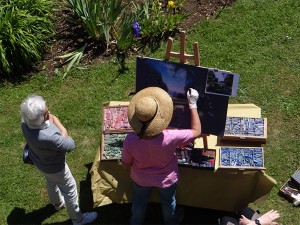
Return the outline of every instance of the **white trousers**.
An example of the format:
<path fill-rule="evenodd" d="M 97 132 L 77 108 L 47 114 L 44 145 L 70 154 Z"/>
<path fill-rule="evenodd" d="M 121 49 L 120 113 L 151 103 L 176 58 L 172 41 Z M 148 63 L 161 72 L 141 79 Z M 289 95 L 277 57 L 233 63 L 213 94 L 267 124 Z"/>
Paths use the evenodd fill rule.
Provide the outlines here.
<path fill-rule="evenodd" d="M 48 174 L 41 171 L 43 175 L 44 175 L 46 179 L 48 195 L 51 204 L 58 204 L 64 201 L 68 214 L 71 219 L 73 223 L 79 223 L 83 221 L 83 216 L 80 210 L 78 203 L 78 198 L 77 187 L 76 182 L 66 162 L 65 167 L 62 171 L 52 174 Z"/>

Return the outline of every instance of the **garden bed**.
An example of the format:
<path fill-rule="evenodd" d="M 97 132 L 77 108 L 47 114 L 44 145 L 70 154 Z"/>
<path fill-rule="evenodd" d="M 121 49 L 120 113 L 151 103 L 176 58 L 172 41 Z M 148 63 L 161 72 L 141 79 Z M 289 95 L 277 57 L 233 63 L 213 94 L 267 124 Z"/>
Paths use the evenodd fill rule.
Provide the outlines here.
<path fill-rule="evenodd" d="M 81 62 L 84 64 L 96 63 L 100 60 L 105 60 L 111 56 L 106 50 L 104 44 L 94 42 L 93 40 L 89 40 L 87 33 L 79 26 L 73 23 L 70 19 L 71 15 L 68 10 L 62 8 L 55 12 L 57 17 L 56 28 L 57 34 L 52 43 L 47 50 L 43 61 L 38 69 L 42 69 L 49 75 L 53 74 L 54 70 L 62 66 L 65 60 L 57 59 L 57 56 L 61 56 L 82 47 L 85 43 L 89 43 L 85 51 L 84 57 L 83 57 Z M 211 18 L 217 16 L 217 11 L 219 12 L 224 8 L 229 6 L 236 0 L 187 0 L 184 5 L 183 10 L 190 15 L 181 23 L 179 28 L 186 31 L 192 28 L 198 22 L 203 19 Z"/>

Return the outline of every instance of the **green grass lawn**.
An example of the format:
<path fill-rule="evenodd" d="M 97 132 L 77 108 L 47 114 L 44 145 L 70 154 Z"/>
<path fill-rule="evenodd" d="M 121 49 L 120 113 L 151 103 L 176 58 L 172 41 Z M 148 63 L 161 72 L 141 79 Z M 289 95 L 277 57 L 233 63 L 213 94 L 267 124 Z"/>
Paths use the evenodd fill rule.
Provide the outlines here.
<path fill-rule="evenodd" d="M 267 143 L 264 147 L 266 172 L 278 182 L 271 192 L 269 197 L 262 205 L 250 205 L 262 212 L 277 208 L 281 214 L 280 223 L 286 225 L 295 225 L 300 224 L 300 210 L 278 195 L 278 190 L 290 176 L 300 165 L 300 155 L 298 147 L 300 146 L 300 115 L 298 111 L 300 104 L 300 0 L 238 0 L 235 4 L 225 9 L 218 18 L 200 22 L 193 30 L 187 31 L 187 52 L 192 54 L 192 44 L 197 41 L 200 49 L 201 66 L 228 70 L 240 74 L 238 96 L 230 99 L 230 103 L 253 103 L 262 108 L 262 116 L 268 118 L 268 138 Z M 22 149 L 24 145 L 24 140 L 21 133 L 19 107 L 22 100 L 29 94 L 34 93 L 44 96 L 48 103 L 50 111 L 59 117 L 77 144 L 76 150 L 67 156 L 68 163 L 78 185 L 82 210 L 86 211 L 92 209 L 92 201 L 90 189 L 90 179 L 88 171 L 93 161 L 100 144 L 102 103 L 109 101 L 125 101 L 130 99 L 128 94 L 135 89 L 135 57 L 127 62 L 128 70 L 123 73 L 118 72 L 119 66 L 114 60 L 103 62 L 90 67 L 86 70 L 72 70 L 65 80 L 42 73 L 34 74 L 29 78 L 17 84 L 6 84 L 0 87 L 0 154 L 0 224 L 33 224 L 57 224 L 66 224 L 70 222 L 65 210 L 54 214 L 51 208 L 47 205 L 48 201 L 44 178 L 31 166 L 22 163 Z M 101 217 L 97 220 L 97 224 L 128 223 L 130 209 L 128 205 L 113 205 L 97 209 L 101 213 Z M 164 59 L 166 44 L 156 52 L 146 56 L 159 59 Z M 160 211 L 159 207 L 154 205 L 151 216 Z M 194 223 L 201 224 L 201 217 L 196 216 Z M 174 52 L 178 47 L 179 41 L 174 41 Z"/>

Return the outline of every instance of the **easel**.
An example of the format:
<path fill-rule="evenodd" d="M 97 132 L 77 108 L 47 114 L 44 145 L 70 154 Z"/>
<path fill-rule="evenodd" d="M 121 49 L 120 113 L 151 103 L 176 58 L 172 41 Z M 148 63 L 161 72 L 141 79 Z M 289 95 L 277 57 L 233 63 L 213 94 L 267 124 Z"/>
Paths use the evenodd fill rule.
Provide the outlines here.
<path fill-rule="evenodd" d="M 168 61 L 169 61 L 171 57 L 175 58 L 179 58 L 180 63 L 187 64 L 188 64 L 188 60 L 194 60 L 195 67 L 196 66 L 200 66 L 199 50 L 198 46 L 198 42 L 196 42 L 195 41 L 193 51 L 194 49 L 194 55 L 186 54 L 185 51 L 185 47 L 186 35 L 185 31 L 181 31 L 180 38 L 180 51 L 179 53 L 171 51 L 173 42 L 173 39 L 169 37 L 167 45 L 166 55 L 165 60 Z M 208 149 L 207 135 L 206 134 L 202 134 L 199 136 L 203 138 L 203 144 L 204 148 Z"/>
<path fill-rule="evenodd" d="M 200 66 L 199 51 L 198 46 L 198 42 L 195 42 L 194 45 L 194 55 L 186 54 L 185 53 L 185 45 L 186 35 L 185 31 L 181 31 L 180 40 L 180 51 L 179 53 L 173 52 L 171 52 L 172 45 L 173 43 L 173 39 L 169 37 L 168 42 L 166 53 L 166 60 L 169 61 L 170 57 L 179 58 L 180 62 L 181 63 L 186 64 L 188 63 L 187 59 L 194 60 L 195 67 L 196 66 Z"/>

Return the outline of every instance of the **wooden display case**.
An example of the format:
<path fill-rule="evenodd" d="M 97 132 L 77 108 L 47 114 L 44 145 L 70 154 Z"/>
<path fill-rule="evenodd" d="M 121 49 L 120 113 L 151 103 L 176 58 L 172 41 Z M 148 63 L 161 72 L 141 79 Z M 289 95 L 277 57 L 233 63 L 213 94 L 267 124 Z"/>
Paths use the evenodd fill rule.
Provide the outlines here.
<path fill-rule="evenodd" d="M 295 199 L 291 196 L 293 195 L 298 196 L 296 195 L 300 195 L 300 191 L 299 187 L 297 187 L 290 179 L 280 188 L 279 193 L 284 197 L 290 201 L 294 201 Z"/>
<path fill-rule="evenodd" d="M 179 166 L 195 168 L 200 169 L 204 169 L 213 170 L 215 169 L 216 157 L 216 150 L 214 149 L 198 148 L 194 148 L 190 145 L 191 146 L 187 145 L 188 146 L 181 147 L 176 149 L 176 152 L 178 160 L 178 164 Z"/>
<path fill-rule="evenodd" d="M 222 168 L 230 169 L 249 170 L 263 170 L 265 169 L 264 164 L 264 152 L 262 147 L 222 147 L 220 148 L 219 157 L 219 169 Z"/>
<path fill-rule="evenodd" d="M 247 141 L 247 142 L 251 141 L 255 142 L 266 143 L 267 137 L 267 118 L 260 118 L 240 117 L 227 117 L 226 120 L 224 135 L 221 139 L 223 141 L 227 141 L 225 140 L 232 141 L 232 140 L 239 141 Z"/>
<path fill-rule="evenodd" d="M 118 105 L 116 106 L 107 106 L 103 107 L 102 126 L 102 133 L 100 153 L 101 160 L 121 160 L 121 154 L 124 140 L 127 134 L 132 131 L 130 124 L 129 124 L 127 115 L 128 105 Z"/>
<path fill-rule="evenodd" d="M 300 204 L 300 188 L 299 183 L 292 179 L 292 176 L 287 181 L 287 182 L 283 184 L 279 191 L 279 194 L 288 200 L 288 201 L 293 202 L 293 203 L 295 206 L 299 206 Z M 298 168 L 298 169 L 295 173 L 300 171 L 300 168 Z"/>

